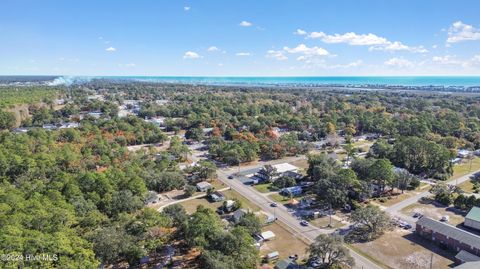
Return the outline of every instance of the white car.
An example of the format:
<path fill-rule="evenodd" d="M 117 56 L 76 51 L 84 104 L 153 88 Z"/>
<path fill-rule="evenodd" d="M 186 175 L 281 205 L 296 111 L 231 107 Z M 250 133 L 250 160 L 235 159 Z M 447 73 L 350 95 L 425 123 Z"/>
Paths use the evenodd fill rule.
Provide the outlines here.
<path fill-rule="evenodd" d="M 442 216 L 443 217 L 439 220 L 443 222 L 448 222 L 449 220 L 449 216 L 447 215 L 446 215 Z"/>

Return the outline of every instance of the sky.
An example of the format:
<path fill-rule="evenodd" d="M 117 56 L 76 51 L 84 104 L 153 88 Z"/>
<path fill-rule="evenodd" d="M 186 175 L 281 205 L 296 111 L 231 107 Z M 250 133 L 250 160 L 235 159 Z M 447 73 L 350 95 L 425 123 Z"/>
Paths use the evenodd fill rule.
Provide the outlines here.
<path fill-rule="evenodd" d="M 0 75 L 87 75 L 98 76 L 113 75 L 172 76 L 360 76 L 461 75 L 480 75 L 480 0 L 415 0 L 390 1 L 378 0 L 336 0 L 324 1 L 302 0 L 163 0 L 70 1 L 58 0 L 2 0 L 0 22 Z"/>

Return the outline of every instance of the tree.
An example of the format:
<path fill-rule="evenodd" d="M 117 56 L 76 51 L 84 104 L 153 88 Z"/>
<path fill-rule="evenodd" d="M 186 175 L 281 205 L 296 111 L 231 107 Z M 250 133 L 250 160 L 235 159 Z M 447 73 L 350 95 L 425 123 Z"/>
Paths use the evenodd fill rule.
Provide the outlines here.
<path fill-rule="evenodd" d="M 308 156 L 308 160 L 309 166 L 307 172 L 308 175 L 312 181 L 317 181 L 320 179 L 325 179 L 335 175 L 340 168 L 339 163 L 334 159 L 330 157 L 325 154 L 312 154 Z"/>
<path fill-rule="evenodd" d="M 350 158 L 354 156 L 356 150 L 354 146 L 350 143 L 343 145 L 343 148 L 345 151 L 347 155 L 346 162 L 347 164 L 350 160 Z"/>
<path fill-rule="evenodd" d="M 185 194 L 187 197 L 191 197 L 196 191 L 197 190 L 195 186 L 190 185 L 186 185 L 188 186 L 185 186 L 184 190 Z"/>
<path fill-rule="evenodd" d="M 393 185 L 400 189 L 404 194 L 404 190 L 405 190 L 412 186 L 416 180 L 418 180 L 415 176 L 407 171 L 407 170 L 402 169 L 400 170 L 395 172 L 395 177 Z"/>
<path fill-rule="evenodd" d="M 204 136 L 203 131 L 201 128 L 197 127 L 198 128 L 191 128 L 187 130 L 185 134 L 185 138 L 190 139 L 197 141 L 200 141 L 204 139 Z"/>
<path fill-rule="evenodd" d="M 273 185 L 278 188 L 280 189 L 289 187 L 294 186 L 296 185 L 296 181 L 294 178 L 286 176 L 281 176 L 273 182 Z"/>
<path fill-rule="evenodd" d="M 457 186 L 451 185 L 447 185 L 447 184 L 443 182 L 439 182 L 433 186 L 430 190 L 430 191 L 434 196 L 436 201 L 447 206 L 453 203 L 453 194 L 456 193 L 462 193 L 461 189 Z"/>
<path fill-rule="evenodd" d="M 393 150 L 393 146 L 388 143 L 385 139 L 379 139 L 370 147 L 369 151 L 369 155 L 373 157 L 374 158 L 380 159 L 385 158 L 389 158 Z"/>
<path fill-rule="evenodd" d="M 368 172 L 368 176 L 370 180 L 374 181 L 378 185 L 380 192 L 383 192 L 386 186 L 390 185 L 391 186 L 395 178 L 394 169 L 393 165 L 392 165 L 388 159 L 379 159 L 374 162 L 370 167 Z"/>
<path fill-rule="evenodd" d="M 329 234 L 320 234 L 315 240 L 308 248 L 309 256 L 309 260 L 318 259 L 320 260 L 324 268 L 336 268 L 351 267 L 354 265 L 354 261 L 352 257 L 351 257 L 347 248 L 343 246 L 343 240 L 341 236 Z"/>
<path fill-rule="evenodd" d="M 330 177 L 321 179 L 317 182 L 316 186 L 316 190 L 317 198 L 322 201 L 326 202 L 332 206 L 337 208 L 342 207 L 347 203 L 349 191 L 353 190 L 353 188 L 359 184 L 356 176 L 353 170 L 349 169 L 342 169 L 337 172 L 337 174 Z"/>
<path fill-rule="evenodd" d="M 271 183 L 273 183 L 278 175 L 277 169 L 273 166 L 268 164 L 264 166 L 263 171 L 264 175 L 266 176 L 266 180 Z"/>
<path fill-rule="evenodd" d="M 237 225 L 237 226 L 241 226 L 246 228 L 250 233 L 252 235 L 260 233 L 262 225 L 261 226 L 260 219 L 252 212 L 248 212 L 241 217 Z"/>
<path fill-rule="evenodd" d="M 366 207 L 362 207 L 357 209 L 353 211 L 350 218 L 352 222 L 360 227 L 366 228 L 366 235 L 370 240 L 374 236 L 382 234 L 384 230 L 390 226 L 390 218 L 387 213 L 380 209 L 379 207 L 371 205 L 367 205 Z"/>
<path fill-rule="evenodd" d="M 173 222 L 174 226 L 178 227 L 183 224 L 188 218 L 187 212 L 186 211 L 182 205 L 178 204 L 174 204 L 168 206 L 164 208 L 162 212 L 170 218 L 171 218 L 172 222 Z"/>
<path fill-rule="evenodd" d="M 15 118 L 13 114 L 13 113 L 2 111 L 0 109 L 0 130 L 3 130 L 12 128 L 15 124 Z"/>

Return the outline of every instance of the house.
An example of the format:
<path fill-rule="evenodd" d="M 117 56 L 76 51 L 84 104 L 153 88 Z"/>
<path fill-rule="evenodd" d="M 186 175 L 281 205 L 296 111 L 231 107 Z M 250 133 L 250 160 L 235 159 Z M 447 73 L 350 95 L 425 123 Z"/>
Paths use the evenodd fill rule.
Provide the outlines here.
<path fill-rule="evenodd" d="M 298 269 L 302 268 L 300 266 L 296 264 L 296 262 L 291 259 L 283 259 L 285 260 L 281 260 L 276 263 L 274 268 L 277 269 Z"/>
<path fill-rule="evenodd" d="M 243 209 L 239 209 L 235 211 L 232 216 L 233 220 L 234 223 L 238 223 L 242 217 L 246 214 L 247 214 L 247 211 Z"/>
<path fill-rule="evenodd" d="M 287 171 L 298 172 L 299 168 L 296 166 L 292 165 L 288 163 L 280 163 L 282 164 L 277 164 L 273 165 L 277 172 L 281 174 L 287 172 Z"/>
<path fill-rule="evenodd" d="M 203 181 L 196 184 L 196 186 L 197 190 L 201 192 L 205 192 L 208 191 L 208 190 L 213 188 L 213 186 L 209 183 L 205 181 Z"/>
<path fill-rule="evenodd" d="M 210 199 L 214 202 L 219 202 L 225 200 L 225 196 L 221 193 L 217 191 L 215 192 L 214 192 L 209 195 Z"/>
<path fill-rule="evenodd" d="M 460 158 L 466 158 L 468 157 L 473 153 L 469 150 L 463 149 L 459 149 L 461 150 L 458 150 L 457 155 Z"/>
<path fill-rule="evenodd" d="M 89 112 L 87 115 L 92 117 L 96 119 L 98 119 L 104 114 L 101 112 Z"/>
<path fill-rule="evenodd" d="M 465 217 L 464 226 L 475 229 L 480 230 L 480 208 L 478 207 L 473 207 Z"/>
<path fill-rule="evenodd" d="M 303 175 L 297 172 L 293 171 L 287 171 L 283 173 L 282 176 L 285 177 L 291 178 L 297 180 L 301 179 L 303 176 Z"/>
<path fill-rule="evenodd" d="M 48 130 L 53 130 L 57 129 L 57 126 L 53 124 L 43 124 L 42 128 Z"/>
<path fill-rule="evenodd" d="M 80 126 L 79 123 L 75 122 L 68 122 L 64 123 L 58 128 L 62 129 L 77 128 Z"/>
<path fill-rule="evenodd" d="M 416 226 L 416 233 L 423 237 L 432 241 L 440 245 L 450 249 L 454 251 L 459 251 L 464 250 L 474 255 L 480 256 L 480 237 L 474 234 L 445 223 L 426 217 L 422 217 L 417 221 Z"/>
<path fill-rule="evenodd" d="M 295 186 L 291 187 L 283 188 L 280 193 L 286 196 L 297 196 L 303 193 L 301 192 L 303 191 L 301 186 Z"/>
<path fill-rule="evenodd" d="M 267 241 L 275 239 L 275 234 L 271 231 L 265 231 L 260 234 L 260 237 L 264 240 L 262 241 Z"/>

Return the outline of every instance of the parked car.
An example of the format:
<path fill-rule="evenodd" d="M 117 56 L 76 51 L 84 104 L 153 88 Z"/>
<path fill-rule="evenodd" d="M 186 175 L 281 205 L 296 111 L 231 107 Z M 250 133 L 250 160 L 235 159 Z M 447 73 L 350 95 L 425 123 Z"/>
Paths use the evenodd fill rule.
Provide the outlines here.
<path fill-rule="evenodd" d="M 303 220 L 299 223 L 303 226 L 308 226 L 309 225 L 308 221 L 304 220 Z"/>
<path fill-rule="evenodd" d="M 272 207 L 277 207 L 278 206 L 277 203 L 273 202 L 269 205 Z"/>
<path fill-rule="evenodd" d="M 414 218 L 418 218 L 422 217 L 422 214 L 421 214 L 417 212 L 416 211 L 413 215 Z"/>
<path fill-rule="evenodd" d="M 446 215 L 442 216 L 443 217 L 439 220 L 443 222 L 448 222 L 449 220 L 449 216 L 447 215 Z"/>
<path fill-rule="evenodd" d="M 229 178 L 227 179 L 231 179 L 235 178 L 231 175 L 227 177 Z"/>

